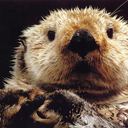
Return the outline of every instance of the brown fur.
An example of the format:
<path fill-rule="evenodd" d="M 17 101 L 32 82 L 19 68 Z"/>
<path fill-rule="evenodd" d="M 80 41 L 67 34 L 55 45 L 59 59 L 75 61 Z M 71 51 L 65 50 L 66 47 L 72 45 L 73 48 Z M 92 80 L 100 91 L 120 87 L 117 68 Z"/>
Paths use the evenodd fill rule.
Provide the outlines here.
<path fill-rule="evenodd" d="M 41 93 L 45 94 L 53 91 L 61 89 L 65 89 L 77 94 L 81 97 L 92 103 L 97 104 L 97 108 L 100 113 L 116 122 L 120 123 L 121 119 L 121 125 L 123 125 L 124 120 L 127 120 L 127 116 L 118 116 L 122 109 L 128 109 L 127 105 L 128 99 L 128 26 L 126 22 L 120 18 L 113 17 L 108 13 L 104 10 L 95 9 L 91 8 L 80 9 L 76 8 L 71 10 L 60 10 L 51 12 L 50 16 L 47 16 L 44 20 L 40 21 L 40 25 L 35 25 L 23 31 L 23 35 L 20 37 L 25 37 L 23 44 L 20 44 L 16 52 L 15 59 L 14 71 L 12 73 L 12 79 L 6 80 L 5 90 L 8 90 L 9 88 L 13 89 L 13 88 L 26 91 L 33 89 L 41 88 L 43 91 Z M 88 52 L 83 58 L 77 54 L 68 49 L 71 40 L 75 32 L 80 29 L 84 29 L 88 31 L 94 38 L 98 47 L 92 51 Z M 55 38 L 52 42 L 48 39 L 47 34 L 50 30 L 55 32 Z M 110 28 L 114 29 L 113 30 L 113 37 L 109 38 L 106 31 Z M 77 71 L 82 67 L 86 69 L 82 72 Z M 21 97 L 20 102 L 24 101 Z"/>

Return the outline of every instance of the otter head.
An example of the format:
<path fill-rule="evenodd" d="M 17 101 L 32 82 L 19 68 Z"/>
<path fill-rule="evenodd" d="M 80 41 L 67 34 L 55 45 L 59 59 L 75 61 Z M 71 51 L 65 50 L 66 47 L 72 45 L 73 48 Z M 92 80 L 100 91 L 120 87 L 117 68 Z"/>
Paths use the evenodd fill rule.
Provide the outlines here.
<path fill-rule="evenodd" d="M 33 85 L 37 86 L 44 83 L 53 84 L 53 86 L 60 84 L 65 88 L 71 87 L 69 88 L 80 93 L 87 93 L 93 95 L 107 94 L 111 92 L 114 94 L 121 91 L 119 90 L 124 90 L 127 88 L 128 80 L 128 27 L 126 23 L 122 19 L 113 17 L 104 10 L 95 9 L 91 8 L 80 9 L 76 8 L 71 10 L 60 10 L 51 12 L 51 14 L 41 21 L 39 25 L 35 25 L 23 31 L 23 37 L 25 37 L 25 46 L 26 46 L 23 59 L 25 68 L 24 77 L 28 81 Z"/>

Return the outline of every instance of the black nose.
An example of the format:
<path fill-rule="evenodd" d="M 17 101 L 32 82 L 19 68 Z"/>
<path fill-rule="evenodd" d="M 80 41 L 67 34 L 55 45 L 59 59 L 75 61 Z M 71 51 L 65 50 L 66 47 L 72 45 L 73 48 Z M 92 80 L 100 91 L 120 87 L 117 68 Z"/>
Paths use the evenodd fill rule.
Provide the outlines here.
<path fill-rule="evenodd" d="M 94 38 L 93 37 L 89 32 L 83 29 L 81 29 L 77 31 L 76 32 L 73 36 L 69 45 L 69 48 L 72 52 L 77 53 L 83 58 L 84 58 L 87 53 L 96 49 L 97 47 L 97 45 Z"/>

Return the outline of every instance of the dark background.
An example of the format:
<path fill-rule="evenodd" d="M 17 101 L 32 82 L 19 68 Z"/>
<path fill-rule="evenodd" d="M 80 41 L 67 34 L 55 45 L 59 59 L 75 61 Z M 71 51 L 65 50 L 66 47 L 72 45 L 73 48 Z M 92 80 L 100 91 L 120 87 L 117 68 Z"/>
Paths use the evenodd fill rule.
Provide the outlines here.
<path fill-rule="evenodd" d="M 73 8 L 77 6 L 81 8 L 83 8 L 90 5 L 93 7 L 97 7 L 101 9 L 106 8 L 106 10 L 112 12 L 126 0 L 0 0 L 0 88 L 4 87 L 3 86 L 3 82 L 4 78 L 9 77 L 10 77 L 9 70 L 11 70 L 12 69 L 8 67 L 11 65 L 10 61 L 12 58 L 11 56 L 13 55 L 14 49 L 18 44 L 17 45 L 17 40 L 22 30 L 34 24 L 38 24 L 41 19 L 41 16 L 44 16 L 49 14 L 49 10 L 53 10 L 62 8 L 65 9 L 65 8 L 68 9 Z M 124 19 L 128 20 L 128 2 L 120 8 L 120 12 L 116 13 L 120 16 L 122 16 L 125 18 Z"/>

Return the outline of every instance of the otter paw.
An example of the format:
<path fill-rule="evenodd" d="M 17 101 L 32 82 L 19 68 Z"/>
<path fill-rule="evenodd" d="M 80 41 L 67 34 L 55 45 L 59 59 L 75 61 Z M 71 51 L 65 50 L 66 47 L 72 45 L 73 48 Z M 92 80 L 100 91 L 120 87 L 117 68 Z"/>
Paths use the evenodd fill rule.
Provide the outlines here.
<path fill-rule="evenodd" d="M 80 117 L 81 109 L 83 106 L 83 101 L 78 99 L 81 99 L 76 95 L 68 91 L 62 90 L 58 90 L 60 91 L 56 91 L 47 98 L 42 106 L 38 108 L 37 113 L 36 111 L 33 115 L 33 119 L 36 121 L 44 123 L 50 123 L 58 125 L 62 124 L 61 125 L 61 128 L 63 123 L 64 127 L 67 123 L 71 123 L 72 124 Z"/>
<path fill-rule="evenodd" d="M 11 116 L 7 118 L 8 117 L 4 117 L 4 122 L 5 126 L 4 124 L 5 128 L 6 126 L 12 128 L 25 128 L 32 127 L 28 125 L 35 125 L 35 124 L 37 125 L 34 121 L 31 116 L 32 116 L 35 111 L 44 103 L 45 97 L 44 95 L 38 95 L 31 101 L 27 101 L 19 106 L 20 107 L 19 111 L 18 111 Z M 35 128 L 37 127 L 33 127 L 31 128 Z"/>

